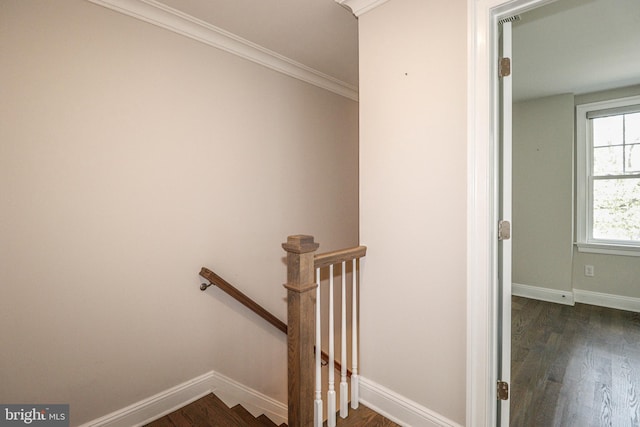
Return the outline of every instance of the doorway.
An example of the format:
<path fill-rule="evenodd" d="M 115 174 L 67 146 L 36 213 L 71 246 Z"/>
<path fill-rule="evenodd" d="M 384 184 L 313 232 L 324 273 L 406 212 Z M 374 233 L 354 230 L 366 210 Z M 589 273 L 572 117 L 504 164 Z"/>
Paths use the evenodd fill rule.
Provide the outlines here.
<path fill-rule="evenodd" d="M 468 132 L 469 161 L 468 186 L 468 243 L 467 270 L 468 274 L 467 313 L 468 348 L 467 365 L 467 426 L 497 425 L 496 382 L 499 378 L 498 369 L 498 324 L 501 320 L 498 301 L 499 295 L 497 267 L 497 246 L 496 242 L 498 215 L 497 211 L 498 185 L 496 137 L 498 126 L 497 79 L 497 24 L 500 19 L 554 3 L 548 0 L 479 0 L 470 2 L 469 24 L 470 32 L 468 95 L 469 99 Z M 517 223 L 513 234 L 517 237 Z"/>
<path fill-rule="evenodd" d="M 631 8 L 622 0 L 591 0 L 587 1 L 560 0 L 520 12 L 521 20 L 513 24 L 514 64 L 513 212 L 514 229 L 513 252 L 513 294 L 525 297 L 514 301 L 511 401 L 510 425 L 570 425 L 612 425 L 624 424 L 640 417 L 635 404 L 622 410 L 627 399 L 621 389 L 634 392 L 640 385 L 634 377 L 639 365 L 628 343 L 635 340 L 637 315 L 593 306 L 573 306 L 576 301 L 605 306 L 602 302 L 580 300 L 587 291 L 574 289 L 584 285 L 597 286 L 585 279 L 583 256 L 574 249 L 574 109 L 581 99 L 587 99 L 595 93 L 605 97 L 612 87 L 619 93 L 636 94 L 619 89 L 633 81 L 618 78 L 607 70 L 599 70 L 600 74 L 609 76 L 604 81 L 590 80 L 589 72 L 578 73 L 601 48 L 593 42 L 582 50 L 578 40 L 591 34 L 577 35 L 584 27 L 603 38 L 623 30 L 624 17 L 614 21 L 612 29 L 606 30 L 607 22 L 600 21 L 613 7 L 632 14 L 639 7 Z M 528 57 L 540 59 L 541 53 L 552 57 L 560 52 L 573 63 L 561 64 L 562 59 L 550 60 L 546 70 L 538 70 Z M 627 37 L 616 42 L 612 35 L 607 40 L 610 46 L 624 46 Z M 523 84 L 535 78 L 541 80 L 542 86 Z M 605 265 L 605 257 L 597 255 L 595 259 Z M 536 407 L 535 412 L 527 411 L 527 405 Z M 535 414 L 546 418 L 535 421 Z M 629 352 L 617 351 L 625 346 Z M 534 45 L 529 52 L 527 43 Z"/>

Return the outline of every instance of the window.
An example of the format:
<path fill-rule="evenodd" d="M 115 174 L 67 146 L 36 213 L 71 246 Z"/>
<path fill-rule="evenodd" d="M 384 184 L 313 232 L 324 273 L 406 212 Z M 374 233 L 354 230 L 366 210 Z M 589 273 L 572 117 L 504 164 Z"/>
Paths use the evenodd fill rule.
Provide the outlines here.
<path fill-rule="evenodd" d="M 640 256 L 640 96 L 622 99 L 581 105 L 576 108 L 577 142 L 577 243 L 579 251 L 632 255 Z"/>

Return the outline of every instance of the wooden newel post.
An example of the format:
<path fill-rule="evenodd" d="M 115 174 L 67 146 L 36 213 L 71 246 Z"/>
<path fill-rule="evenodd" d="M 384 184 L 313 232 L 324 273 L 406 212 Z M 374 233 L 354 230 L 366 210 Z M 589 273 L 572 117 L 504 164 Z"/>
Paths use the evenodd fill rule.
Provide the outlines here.
<path fill-rule="evenodd" d="M 314 256 L 319 244 L 315 243 L 313 236 L 297 235 L 288 237 L 287 242 L 281 245 L 287 253 L 287 283 L 284 285 L 288 292 L 288 427 L 307 427 L 313 425 L 314 417 L 314 380 L 315 308 L 315 290 L 317 286 L 315 282 Z"/>

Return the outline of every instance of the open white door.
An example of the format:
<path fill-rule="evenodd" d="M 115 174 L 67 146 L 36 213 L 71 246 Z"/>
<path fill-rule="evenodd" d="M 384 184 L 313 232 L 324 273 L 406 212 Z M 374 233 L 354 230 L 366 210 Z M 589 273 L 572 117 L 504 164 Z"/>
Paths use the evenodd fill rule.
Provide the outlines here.
<path fill-rule="evenodd" d="M 499 66 L 500 92 L 500 128 L 499 161 L 500 167 L 498 216 L 499 214 L 498 253 L 498 303 L 499 307 L 498 332 L 499 358 L 497 370 L 498 374 L 498 392 L 497 425 L 501 427 L 509 427 L 509 416 L 510 400 L 508 396 L 508 388 L 510 384 L 511 354 L 511 296 L 512 280 L 511 276 L 512 260 L 511 226 L 512 212 L 512 87 L 511 64 L 512 53 L 511 38 L 511 23 L 510 19 L 500 20 L 500 62 Z"/>

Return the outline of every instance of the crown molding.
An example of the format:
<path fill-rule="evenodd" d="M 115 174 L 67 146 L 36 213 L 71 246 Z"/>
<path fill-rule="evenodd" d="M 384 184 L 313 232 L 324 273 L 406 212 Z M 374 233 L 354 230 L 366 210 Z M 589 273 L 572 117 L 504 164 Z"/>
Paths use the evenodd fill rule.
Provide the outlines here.
<path fill-rule="evenodd" d="M 349 7 L 354 15 L 358 17 L 367 12 L 387 2 L 389 0 L 334 0 L 340 4 Z"/>
<path fill-rule="evenodd" d="M 225 51 L 273 70 L 353 100 L 358 102 L 358 88 L 318 71 L 215 26 L 179 11 L 154 0 L 87 0 L 93 3 L 171 31 Z"/>

